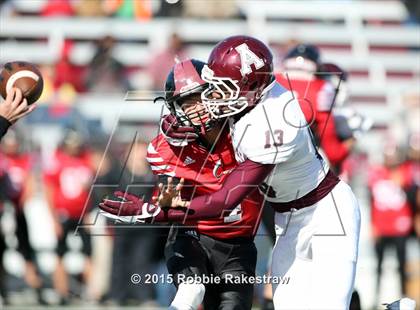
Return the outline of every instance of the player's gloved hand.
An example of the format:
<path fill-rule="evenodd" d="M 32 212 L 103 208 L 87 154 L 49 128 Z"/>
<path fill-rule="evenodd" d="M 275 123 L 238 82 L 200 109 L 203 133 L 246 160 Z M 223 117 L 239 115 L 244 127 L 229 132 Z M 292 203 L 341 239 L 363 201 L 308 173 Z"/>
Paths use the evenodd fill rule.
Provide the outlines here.
<path fill-rule="evenodd" d="M 136 222 L 143 222 L 147 219 L 150 219 L 157 215 L 161 210 L 159 206 L 151 204 L 146 202 L 141 198 L 131 194 L 120 191 L 116 191 L 113 196 L 104 198 L 101 204 L 99 204 L 99 208 L 104 211 L 103 215 L 110 218 L 123 222 L 127 222 L 131 223 Z"/>
<path fill-rule="evenodd" d="M 172 177 L 167 178 L 167 183 L 166 187 L 163 183 L 159 183 L 158 187 L 159 189 L 159 196 L 152 196 L 152 202 L 158 205 L 162 208 L 185 208 L 189 206 L 189 202 L 182 199 L 180 193 L 184 185 L 184 178 L 180 179 L 178 184 L 176 186 Z"/>
<path fill-rule="evenodd" d="M 190 142 L 194 141 L 199 137 L 194 127 L 190 126 L 181 126 L 178 122 L 175 116 L 171 114 L 169 114 L 162 117 L 161 124 L 161 130 L 163 135 L 168 142 L 169 143 L 174 146 L 185 146 Z"/>

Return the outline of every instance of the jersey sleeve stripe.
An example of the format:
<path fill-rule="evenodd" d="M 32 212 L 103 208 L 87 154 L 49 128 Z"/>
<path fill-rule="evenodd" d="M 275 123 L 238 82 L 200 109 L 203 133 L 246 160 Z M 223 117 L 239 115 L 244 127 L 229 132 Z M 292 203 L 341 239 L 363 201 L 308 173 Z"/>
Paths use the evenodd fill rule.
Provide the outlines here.
<path fill-rule="evenodd" d="M 153 171 L 153 174 L 158 175 L 164 175 L 173 176 L 171 177 L 175 176 L 175 173 L 167 170 L 157 170 Z"/>
<path fill-rule="evenodd" d="M 150 163 L 158 163 L 156 162 L 162 163 L 164 162 L 163 158 L 159 157 L 152 158 L 150 157 L 146 157 L 147 161 Z"/>
<path fill-rule="evenodd" d="M 168 165 L 161 165 L 157 166 L 151 166 L 152 171 L 161 170 L 170 170 Z"/>
<path fill-rule="evenodd" d="M 148 152 L 146 156 L 150 158 L 162 157 L 157 153 L 150 153 Z"/>
<path fill-rule="evenodd" d="M 150 165 L 148 166 L 153 167 L 157 167 L 155 166 L 160 167 L 164 167 L 169 165 L 165 165 L 165 162 L 160 162 L 152 163 L 154 162 L 148 164 Z"/>
<path fill-rule="evenodd" d="M 147 151 L 149 154 L 147 155 L 152 154 L 158 154 L 158 153 L 154 147 L 152 143 L 150 143 L 148 147 Z"/>

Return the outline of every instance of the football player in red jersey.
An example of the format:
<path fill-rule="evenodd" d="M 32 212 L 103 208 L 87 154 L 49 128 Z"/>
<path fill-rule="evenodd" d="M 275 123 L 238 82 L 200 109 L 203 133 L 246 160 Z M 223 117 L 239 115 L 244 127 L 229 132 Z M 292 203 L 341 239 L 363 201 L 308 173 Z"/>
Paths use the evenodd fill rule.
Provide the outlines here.
<path fill-rule="evenodd" d="M 26 218 L 24 214 L 24 206 L 28 198 L 32 196 L 34 192 L 35 181 L 32 172 L 32 158 L 30 154 L 21 150 L 22 139 L 17 131 L 10 129 L 1 142 L 0 151 L 3 155 L 3 159 L 8 176 L 10 180 L 10 187 L 8 200 L 14 205 L 15 209 L 16 231 L 16 236 L 18 240 L 18 250 L 22 255 L 25 261 L 25 282 L 37 292 L 38 301 L 41 305 L 46 303 L 41 294 L 41 288 L 42 282 L 37 270 L 35 252 L 29 240 L 28 227 Z"/>
<path fill-rule="evenodd" d="M 207 65 L 203 68 L 201 78 L 210 84 L 200 95 L 207 113 L 200 116 L 205 119 L 216 120 L 228 118 L 231 137 L 236 159 L 239 163 L 226 178 L 221 188 L 215 192 L 196 197 L 189 202 L 175 197 L 169 205 L 163 199 L 152 205 L 140 199 L 130 199 L 108 210 L 112 212 L 160 221 L 191 219 L 219 217 L 225 212 L 233 210 L 240 202 L 258 186 L 276 212 L 275 219 L 277 237 L 272 260 L 272 274 L 275 278 L 288 277 L 294 280 L 285 285 L 279 282 L 273 283 L 273 299 L 276 309 L 343 309 L 348 308 L 355 277 L 360 227 L 360 213 L 357 200 L 348 185 L 338 179 L 318 152 L 314 144 L 303 113 L 293 94 L 274 80 L 272 54 L 267 46 L 255 38 L 244 36 L 233 36 L 222 41 L 212 50 Z M 180 211 L 173 207 L 186 207 Z M 306 297 L 302 299 L 302 290 Z M 171 205 L 169 210 L 163 209 Z"/>
<path fill-rule="evenodd" d="M 82 135 L 73 129 L 68 129 L 64 136 L 62 145 L 58 149 L 51 160 L 47 162 L 44 168 L 44 178 L 46 197 L 52 216 L 55 231 L 57 239 L 56 253 L 58 257 L 57 267 L 54 272 L 53 278 L 54 286 L 61 298 L 60 303 L 65 304 L 69 302 L 69 292 L 67 275 L 62 258 L 67 251 L 67 245 L 66 240 L 68 233 L 74 232 L 78 226 L 86 204 L 93 177 L 93 170 L 89 152 L 84 148 Z M 83 228 L 79 227 L 78 232 L 82 240 L 83 248 L 82 250 L 86 257 L 83 276 L 86 282 L 90 280 L 91 266 L 90 260 L 91 250 L 91 241 L 87 231 Z"/>
<path fill-rule="evenodd" d="M 334 122 L 335 133 L 338 139 L 343 145 L 350 146 L 361 137 L 364 133 L 370 129 L 373 123 L 371 119 L 362 115 L 349 104 L 348 85 L 348 78 L 349 74 L 341 67 L 333 63 L 322 63 L 319 68 L 318 78 L 327 81 L 333 85 L 335 89 L 335 94 L 334 106 L 331 112 L 330 121 Z M 351 173 L 351 155 L 349 151 L 349 155 L 338 156 L 332 165 L 335 173 L 337 173 L 343 180 L 348 181 Z"/>
<path fill-rule="evenodd" d="M 339 98 L 344 95 L 344 90 L 341 90 L 340 82 L 334 85 L 326 78 L 324 78 L 324 72 L 317 72 L 322 70 L 319 50 L 316 46 L 308 44 L 300 44 L 289 50 L 282 64 L 284 72 L 276 75 L 276 80 L 284 87 L 292 91 L 298 100 L 306 119 L 311 126 L 318 144 L 321 146 L 332 167 L 340 165 L 349 154 L 354 142 L 352 137 L 342 141 L 337 133 L 336 124 L 334 120 L 333 111 L 339 89 L 341 93 Z M 342 73 L 341 80 L 346 76 Z M 330 72 L 326 72 L 325 75 L 330 75 Z"/>
<path fill-rule="evenodd" d="M 387 247 L 395 247 L 398 260 L 398 268 L 400 279 L 401 294 L 406 296 L 407 290 L 407 274 L 405 269 L 406 261 L 406 243 L 413 227 L 413 216 L 411 207 L 405 190 L 407 174 L 402 163 L 402 156 L 395 146 L 385 147 L 383 164 L 371 167 L 369 174 L 369 188 L 371 199 L 371 207 L 372 229 L 375 245 L 375 249 L 377 261 L 377 279 L 376 296 L 378 300 L 384 253 Z"/>
<path fill-rule="evenodd" d="M 251 309 L 253 298 L 253 283 L 234 284 L 231 280 L 235 277 L 255 277 L 256 249 L 253 241 L 259 222 L 262 200 L 262 196 L 256 191 L 244 199 L 231 211 L 218 218 L 205 220 L 187 219 L 180 225 L 171 226 L 165 250 L 168 270 L 173 277 L 178 289 L 170 309 L 197 309 L 202 301 L 205 309 Z M 200 100 L 200 93 L 207 85 L 200 77 L 204 63 L 196 60 L 187 60 L 176 64 L 168 76 L 165 87 L 166 93 L 165 103 L 172 113 L 164 119 L 173 126 L 183 123 L 186 134 L 181 136 L 186 139 L 197 138 L 182 147 L 174 146 L 183 144 L 183 139 L 168 139 L 165 133 L 161 133 L 149 144 L 147 158 L 153 172 L 158 175 L 161 183 L 166 183 L 169 177 L 169 184 L 183 179 L 184 185 L 180 193 L 181 197 L 188 200 L 194 197 L 211 193 L 220 189 L 229 172 L 237 166 L 233 149 L 228 132 L 227 122 L 212 121 L 201 116 L 205 110 L 203 106 L 196 106 Z M 113 211 L 108 209 L 119 205 L 124 198 L 132 198 L 131 194 L 117 193 L 116 201 L 106 199 L 101 207 L 104 211 Z M 205 277 L 222 279 L 220 283 L 213 282 L 204 285 Z M 194 279 L 194 275 L 200 277 L 194 283 L 187 282 L 188 277 Z"/>

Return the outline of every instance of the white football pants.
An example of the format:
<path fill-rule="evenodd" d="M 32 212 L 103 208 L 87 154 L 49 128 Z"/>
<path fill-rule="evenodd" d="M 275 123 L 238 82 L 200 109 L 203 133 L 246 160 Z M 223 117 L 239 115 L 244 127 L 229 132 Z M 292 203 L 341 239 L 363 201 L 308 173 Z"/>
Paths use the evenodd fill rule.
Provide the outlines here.
<path fill-rule="evenodd" d="M 350 187 L 341 180 L 329 194 L 315 205 L 298 210 L 282 213 L 276 213 L 275 220 L 277 237 L 272 256 L 272 277 L 281 277 L 284 283 L 273 283 L 273 301 L 276 310 L 309 309 L 335 310 L 348 309 L 354 284 L 358 251 L 358 244 L 360 228 L 360 212 L 358 203 Z M 289 278 L 286 284 L 285 277 Z"/>

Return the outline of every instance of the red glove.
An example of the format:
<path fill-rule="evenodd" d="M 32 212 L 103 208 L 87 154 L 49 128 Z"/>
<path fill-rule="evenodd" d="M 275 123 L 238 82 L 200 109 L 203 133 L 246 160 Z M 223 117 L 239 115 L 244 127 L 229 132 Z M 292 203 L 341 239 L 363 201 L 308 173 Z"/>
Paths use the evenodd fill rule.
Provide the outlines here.
<path fill-rule="evenodd" d="M 108 197 L 104 198 L 103 202 L 99 204 L 99 208 L 104 211 L 103 215 L 110 218 L 120 221 L 133 223 L 134 222 L 143 222 L 147 219 L 150 219 L 154 217 L 161 211 L 160 207 L 146 202 L 145 203 L 143 199 L 131 194 L 122 192 L 117 190 L 112 197 Z"/>
<path fill-rule="evenodd" d="M 194 127 L 190 126 L 183 126 L 179 124 L 175 116 L 171 114 L 169 114 L 162 117 L 161 124 L 161 129 L 162 133 L 167 141 L 172 145 L 177 146 L 185 146 L 190 142 L 194 141 L 199 137 Z"/>

